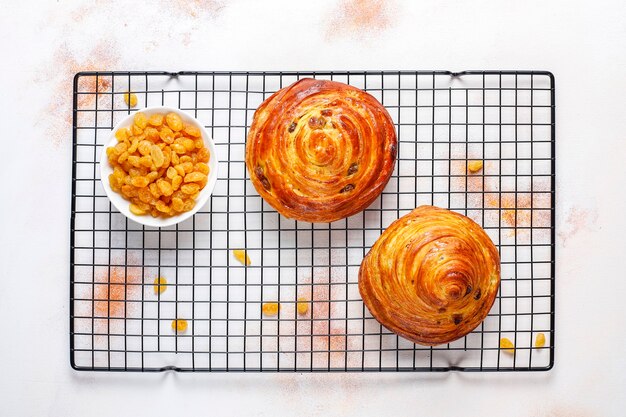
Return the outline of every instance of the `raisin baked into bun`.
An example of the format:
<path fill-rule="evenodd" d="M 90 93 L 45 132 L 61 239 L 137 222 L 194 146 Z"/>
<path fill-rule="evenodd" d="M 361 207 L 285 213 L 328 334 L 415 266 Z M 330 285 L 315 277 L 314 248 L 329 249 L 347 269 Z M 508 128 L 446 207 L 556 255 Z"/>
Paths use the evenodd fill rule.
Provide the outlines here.
<path fill-rule="evenodd" d="M 362 262 L 359 273 L 359 289 L 364 302 L 373 316 L 386 328 L 416 343 L 427 345 L 445 344 L 465 336 L 479 325 L 488 314 L 494 302 L 500 284 L 500 263 L 498 251 L 488 236 L 480 226 L 465 216 L 448 210 L 429 206 L 421 206 L 391 224 L 379 238 Z"/>
<path fill-rule="evenodd" d="M 379 196 L 391 176 L 396 159 L 397 141 L 392 119 L 381 103 L 369 94 L 352 86 L 328 80 L 304 79 L 278 91 L 262 103 L 255 113 L 246 144 L 246 163 L 253 185 L 265 201 L 286 217 L 307 222 L 330 222 L 350 216 L 364 210 Z"/>

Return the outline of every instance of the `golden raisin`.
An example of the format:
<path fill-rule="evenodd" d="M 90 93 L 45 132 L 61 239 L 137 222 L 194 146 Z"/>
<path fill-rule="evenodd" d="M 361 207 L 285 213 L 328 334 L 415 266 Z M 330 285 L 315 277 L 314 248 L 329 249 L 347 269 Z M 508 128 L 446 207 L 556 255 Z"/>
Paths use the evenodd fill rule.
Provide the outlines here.
<path fill-rule="evenodd" d="M 468 162 L 467 167 L 469 172 L 471 173 L 475 173 L 480 171 L 483 167 L 483 161 L 479 160 L 473 160 Z"/>
<path fill-rule="evenodd" d="M 172 199 L 172 209 L 178 212 L 182 212 L 184 208 L 184 203 L 182 199 L 175 197 L 173 198 Z"/>
<path fill-rule="evenodd" d="M 142 215 L 146 214 L 146 211 L 142 210 L 139 206 L 136 205 L 131 203 L 129 206 L 129 208 L 130 212 L 136 215 Z"/>
<path fill-rule="evenodd" d="M 162 169 L 163 168 L 167 169 L 170 165 L 171 159 L 171 150 L 168 148 L 170 147 L 164 147 L 162 150 L 164 156 L 164 160 L 162 165 Z"/>
<path fill-rule="evenodd" d="M 143 202 L 136 198 L 131 198 L 131 203 L 138 207 L 143 211 L 146 212 L 150 209 L 150 205 Z"/>
<path fill-rule="evenodd" d="M 176 143 L 172 143 L 170 146 L 172 150 L 178 154 L 183 154 L 186 152 L 186 148 L 181 144 Z"/>
<path fill-rule="evenodd" d="M 251 260 L 247 253 L 247 251 L 245 250 L 235 249 L 237 250 L 233 250 L 233 254 L 236 259 L 242 264 L 247 266 L 251 265 Z"/>
<path fill-rule="evenodd" d="M 166 196 L 170 196 L 173 192 L 171 184 L 165 180 L 161 179 L 157 179 L 157 185 L 162 195 Z"/>
<path fill-rule="evenodd" d="M 140 157 L 135 155 L 129 155 L 127 159 L 128 162 L 134 167 L 138 168 L 140 165 Z"/>
<path fill-rule="evenodd" d="M 180 164 L 182 167 L 185 174 L 191 173 L 193 170 L 193 164 L 190 162 L 185 162 Z"/>
<path fill-rule="evenodd" d="M 210 174 L 209 173 L 209 169 L 207 164 L 201 162 L 196 164 L 195 164 L 193 168 L 194 170 L 202 173 L 206 175 Z"/>
<path fill-rule="evenodd" d="M 147 127 L 144 131 L 145 138 L 153 142 L 158 143 L 160 138 L 158 130 L 153 127 Z"/>
<path fill-rule="evenodd" d="M 112 189 L 116 192 L 119 187 L 118 182 L 117 176 L 116 178 L 113 174 L 110 174 L 109 177 L 109 183 Z"/>
<path fill-rule="evenodd" d="M 183 177 L 179 175 L 176 175 L 172 180 L 172 189 L 174 190 L 178 190 L 180 187 L 183 181 Z"/>
<path fill-rule="evenodd" d="M 160 126 L 163 124 L 163 120 L 164 118 L 162 114 L 152 114 L 148 120 L 148 123 L 153 126 Z"/>
<path fill-rule="evenodd" d="M 133 93 L 128 91 L 129 92 L 125 92 L 123 96 L 124 97 L 124 101 L 127 105 L 131 107 L 135 107 L 136 106 L 138 101 L 137 98 L 136 94 Z"/>
<path fill-rule="evenodd" d="M 125 142 L 121 142 L 114 146 L 115 152 L 116 150 L 118 154 L 122 154 L 122 153 L 127 151 L 128 150 L 128 146 Z"/>
<path fill-rule="evenodd" d="M 185 200 L 184 203 L 183 211 L 189 211 L 193 209 L 195 205 L 195 200 L 193 199 L 187 199 L 189 200 Z"/>
<path fill-rule="evenodd" d="M 159 211 L 163 213 L 169 214 L 170 210 L 166 203 L 165 202 L 161 200 L 157 200 L 156 205 L 155 203 L 155 208 Z"/>
<path fill-rule="evenodd" d="M 140 157 L 140 165 L 146 168 L 151 168 L 152 164 L 152 159 L 150 155 L 147 155 Z"/>
<path fill-rule="evenodd" d="M 149 182 L 149 180 L 144 176 L 137 176 L 132 178 L 131 183 L 134 187 L 142 188 L 148 186 Z"/>
<path fill-rule="evenodd" d="M 137 148 L 140 154 L 144 156 L 149 155 L 151 151 L 153 145 L 150 141 L 146 140 L 144 140 L 139 143 Z"/>
<path fill-rule="evenodd" d="M 296 300 L 298 300 L 297 305 L 297 310 L 298 314 L 303 315 L 304 315 L 308 312 L 309 308 L 309 304 L 305 298 L 304 297 L 300 297 Z"/>
<path fill-rule="evenodd" d="M 201 148 L 197 153 L 197 158 L 199 162 L 207 163 L 209 160 L 210 155 L 209 152 L 208 148 Z"/>
<path fill-rule="evenodd" d="M 152 183 L 149 185 L 149 189 L 151 194 L 154 198 L 159 198 L 161 195 L 156 184 L 157 183 Z"/>
<path fill-rule="evenodd" d="M 125 128 L 121 128 L 116 131 L 115 134 L 116 139 L 120 142 L 128 138 L 128 130 Z"/>
<path fill-rule="evenodd" d="M 124 178 L 126 174 L 118 167 L 115 167 L 112 175 L 113 175 L 118 178 L 122 179 Z"/>
<path fill-rule="evenodd" d="M 182 319 L 175 319 L 177 320 L 173 320 L 171 326 L 174 331 L 178 333 L 182 333 L 186 331 L 188 326 L 188 324 L 186 320 Z"/>
<path fill-rule="evenodd" d="M 174 167 L 179 175 L 183 177 L 186 175 L 184 168 L 182 164 L 178 164 L 174 166 Z"/>
<path fill-rule="evenodd" d="M 150 156 L 151 154 L 152 161 L 157 168 L 159 168 L 164 164 L 165 160 L 165 159 L 164 155 L 162 151 L 157 145 L 153 145 L 151 148 Z"/>
<path fill-rule="evenodd" d="M 197 182 L 204 181 L 208 178 L 207 177 L 206 175 L 199 172 L 192 172 L 185 175 L 184 180 L 185 183 L 192 182 Z"/>
<path fill-rule="evenodd" d="M 148 178 L 149 182 L 152 182 L 158 178 L 160 174 L 159 173 L 158 171 L 152 171 L 145 176 Z"/>
<path fill-rule="evenodd" d="M 162 126 L 160 133 L 159 131 L 159 136 L 163 141 L 164 142 L 168 144 L 172 144 L 174 141 L 174 135 L 173 131 L 166 126 Z"/>
<path fill-rule="evenodd" d="M 184 139 L 182 143 L 188 153 L 194 150 L 195 148 L 195 144 L 193 140 L 189 139 Z"/>
<path fill-rule="evenodd" d="M 182 192 L 188 195 L 192 195 L 198 192 L 199 190 L 199 185 L 197 184 L 185 184 L 180 187 L 180 188 Z"/>
<path fill-rule="evenodd" d="M 114 148 L 116 153 L 119 155 L 124 154 L 122 153 L 127 152 L 128 148 L 128 146 L 123 142 L 119 142 Z"/>
<path fill-rule="evenodd" d="M 543 347 L 545 346 L 546 338 L 544 334 L 545 333 L 538 333 L 535 340 L 535 347 L 538 348 Z"/>
<path fill-rule="evenodd" d="M 164 292 L 166 290 L 167 286 L 167 280 L 163 277 L 159 277 L 154 279 L 154 293 L 156 294 L 160 294 Z"/>
<path fill-rule="evenodd" d="M 174 131 L 177 132 L 183 129 L 183 124 L 181 118 L 175 113 L 171 112 L 166 115 L 166 122 L 169 127 L 170 128 Z"/>
<path fill-rule="evenodd" d="M 119 157 L 119 153 L 115 147 L 109 147 L 106 149 L 106 153 L 108 157 L 109 155 L 109 160 L 113 159 L 115 160 Z M 112 157 L 114 158 L 111 158 Z"/>
<path fill-rule="evenodd" d="M 145 203 L 147 203 L 151 202 L 152 198 L 152 196 L 148 187 L 143 187 L 138 190 L 137 195 L 140 200 Z"/>
<path fill-rule="evenodd" d="M 280 304 L 275 302 L 267 302 L 269 303 L 264 303 L 262 306 L 262 311 L 265 316 L 276 316 L 278 313 L 280 309 Z"/>
<path fill-rule="evenodd" d="M 142 173 L 139 169 L 131 168 L 128 172 L 131 178 L 134 177 L 141 176 L 142 174 Z"/>
<path fill-rule="evenodd" d="M 200 130 L 194 126 L 187 124 L 184 127 L 184 133 L 192 137 L 199 137 L 200 135 Z"/>
<path fill-rule="evenodd" d="M 500 349 L 504 350 L 505 352 L 513 354 L 515 350 L 513 342 L 510 339 L 506 338 L 501 338 L 500 343 Z"/>
<path fill-rule="evenodd" d="M 127 151 L 128 151 L 130 155 L 134 155 L 135 151 L 136 151 L 140 141 L 139 137 L 133 137 L 131 145 L 128 149 Z"/>
<path fill-rule="evenodd" d="M 138 136 L 142 134 L 143 133 L 143 129 L 136 125 L 133 125 L 131 129 L 132 129 L 132 134 L 136 136 Z"/>
<path fill-rule="evenodd" d="M 143 130 L 147 127 L 148 122 L 147 118 L 144 113 L 140 112 L 137 112 L 134 117 L 134 125 L 138 127 Z"/>
<path fill-rule="evenodd" d="M 125 162 L 129 155 L 128 152 L 123 152 L 119 157 L 117 160 L 118 163 L 121 164 Z"/>

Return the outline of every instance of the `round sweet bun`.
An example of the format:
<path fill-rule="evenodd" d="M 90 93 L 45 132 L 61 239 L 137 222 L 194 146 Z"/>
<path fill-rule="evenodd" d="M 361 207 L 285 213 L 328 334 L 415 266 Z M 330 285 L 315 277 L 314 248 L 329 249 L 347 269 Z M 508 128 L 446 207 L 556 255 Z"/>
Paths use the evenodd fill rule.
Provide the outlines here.
<path fill-rule="evenodd" d="M 466 216 L 444 209 L 428 206 L 420 206 L 391 224 L 375 243 L 362 262 L 359 273 L 359 289 L 364 302 L 373 316 L 386 328 L 416 343 L 424 345 L 437 345 L 451 342 L 468 334 L 484 320 L 493 305 L 500 284 L 500 266 L 499 253 L 491 240 L 482 228 Z"/>
<path fill-rule="evenodd" d="M 262 198 L 284 216 L 304 222 L 332 222 L 355 214 L 365 209 L 378 197 L 389 180 L 395 164 L 397 143 L 393 122 L 388 112 L 373 96 L 355 87 L 334 81 L 310 79 L 303 79 L 278 91 L 262 103 L 255 113 L 246 144 L 246 163 L 252 183 Z"/>

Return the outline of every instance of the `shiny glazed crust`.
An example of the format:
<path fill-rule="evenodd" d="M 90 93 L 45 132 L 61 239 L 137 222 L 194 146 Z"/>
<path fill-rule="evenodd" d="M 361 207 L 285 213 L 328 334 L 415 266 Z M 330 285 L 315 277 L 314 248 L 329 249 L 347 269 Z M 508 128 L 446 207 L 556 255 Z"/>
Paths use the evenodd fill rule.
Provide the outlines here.
<path fill-rule="evenodd" d="M 286 217 L 308 222 L 330 222 L 350 216 L 363 210 L 375 200 L 388 182 L 395 164 L 397 141 L 392 119 L 383 106 L 371 95 L 352 86 L 328 80 L 302 79 L 288 87 L 281 89 L 262 103 L 255 113 L 246 143 L 246 163 L 253 185 L 265 201 Z"/>
<path fill-rule="evenodd" d="M 359 289 L 364 302 L 374 317 L 386 328 L 416 343 L 427 345 L 445 344 L 465 336 L 483 321 L 493 305 L 500 284 L 500 263 L 498 251 L 484 230 L 470 219 L 460 214 L 443 209 L 429 206 L 421 206 L 391 224 L 379 238 L 362 262 L 359 273 Z"/>

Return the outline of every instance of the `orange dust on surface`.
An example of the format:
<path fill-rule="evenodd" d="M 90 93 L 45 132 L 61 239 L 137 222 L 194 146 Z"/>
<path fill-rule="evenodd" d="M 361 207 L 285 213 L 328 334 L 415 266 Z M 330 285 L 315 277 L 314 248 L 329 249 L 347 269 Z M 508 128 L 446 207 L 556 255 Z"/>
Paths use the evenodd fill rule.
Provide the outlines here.
<path fill-rule="evenodd" d="M 598 215 L 597 211 L 593 211 L 576 207 L 572 207 L 568 211 L 564 226 L 559 232 L 558 235 L 563 245 L 566 246 L 570 240 L 574 237 L 581 231 L 588 228 L 597 221 Z"/>
<path fill-rule="evenodd" d="M 549 210 L 551 202 L 550 194 L 546 192 L 536 192 L 532 193 L 524 191 L 520 191 L 517 193 L 485 193 L 485 199 L 486 207 L 500 208 L 502 221 L 511 228 L 545 227 L 549 227 L 551 223 L 551 216 Z"/>
<path fill-rule="evenodd" d="M 450 166 L 452 178 L 450 191 L 456 193 L 467 193 L 466 208 L 471 212 L 467 215 L 479 223 L 481 219 L 478 211 L 485 209 L 499 209 L 502 226 L 513 228 L 549 227 L 551 223 L 550 209 L 551 205 L 550 184 L 544 184 L 542 179 L 534 179 L 532 187 L 520 188 L 517 192 L 507 191 L 500 191 L 500 179 L 498 171 L 498 165 L 492 161 L 485 162 L 483 171 L 478 173 L 470 173 L 467 168 L 467 162 L 463 160 L 453 160 Z"/>
<path fill-rule="evenodd" d="M 48 70 L 38 78 L 38 82 L 54 82 L 53 93 L 47 107 L 48 116 L 46 118 L 48 136 L 57 147 L 62 143 L 70 140 L 73 116 L 72 111 L 72 99 L 73 79 L 76 73 L 83 71 L 110 70 L 114 69 L 119 61 L 116 44 L 110 40 L 103 40 L 98 43 L 84 55 L 78 54 L 66 44 L 61 45 L 56 51 Z M 77 95 L 77 109 L 93 109 L 97 99 L 99 107 L 110 107 L 111 95 L 106 93 L 111 91 L 111 77 L 84 76 L 79 78 L 78 91 L 86 93 Z M 88 114 L 82 115 L 84 123 L 89 123 L 88 119 L 93 116 L 93 111 Z"/>
<path fill-rule="evenodd" d="M 390 28 L 397 15 L 395 1 L 387 0 L 341 0 L 328 20 L 326 31 L 327 38 L 331 39 L 337 36 L 341 36 L 362 37 L 382 32 Z"/>
<path fill-rule="evenodd" d="M 502 221 L 511 227 L 530 227 L 531 217 L 531 198 L 529 193 L 518 193 L 517 195 L 514 193 L 485 193 L 485 199 L 486 207 L 496 208 L 500 207 Z"/>
<path fill-rule="evenodd" d="M 70 12 L 70 16 L 74 23 L 79 23 L 83 20 L 89 15 L 93 13 L 94 9 L 94 5 L 92 4 L 88 4 L 86 5 L 82 5 L 78 7 Z"/>
<path fill-rule="evenodd" d="M 175 16 L 180 22 L 178 29 L 184 28 L 188 29 L 174 35 L 170 29 L 169 36 L 180 36 L 180 41 L 183 46 L 189 46 L 192 42 L 192 38 L 195 31 L 208 19 L 215 19 L 222 11 L 226 6 L 226 1 L 210 0 L 162 0 L 162 9 L 167 10 L 167 17 Z"/>
<path fill-rule="evenodd" d="M 213 17 L 219 13 L 226 5 L 225 1 L 209 0 L 164 0 L 162 2 L 164 7 L 166 7 L 169 11 L 195 18 L 206 16 Z"/>
<path fill-rule="evenodd" d="M 346 361 L 346 346 L 347 340 L 345 322 L 336 310 L 330 282 L 327 276 L 317 275 L 313 283 L 300 288 L 298 292 L 298 297 L 310 300 L 310 307 L 307 314 L 298 318 L 297 327 L 296 348 L 298 352 L 297 363 L 299 367 L 307 367 L 311 365 L 315 368 L 336 367 L 343 367 Z M 340 300 L 344 298 L 336 298 Z"/>
<path fill-rule="evenodd" d="M 126 317 L 127 313 L 126 309 L 127 301 L 134 298 L 136 294 L 141 291 L 141 268 L 131 267 L 116 266 L 110 268 L 109 274 L 96 275 L 94 281 L 94 316 L 101 318 L 121 318 Z"/>
<path fill-rule="evenodd" d="M 565 406 L 560 405 L 556 405 L 548 408 L 542 407 L 536 410 L 531 416 L 534 417 L 594 417 L 596 414 L 592 414 L 587 410 L 569 405 Z"/>
<path fill-rule="evenodd" d="M 154 23 L 155 33 L 162 35 L 173 40 L 184 47 L 187 47 L 195 41 L 205 41 L 198 34 L 202 26 L 206 25 L 208 21 L 216 19 L 227 6 L 227 0 L 161 0 L 158 4 L 159 13 L 154 16 L 155 24 Z M 147 42 L 144 47 L 145 52 L 150 52 L 160 47 L 160 42 L 153 40 Z"/>

